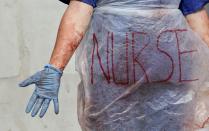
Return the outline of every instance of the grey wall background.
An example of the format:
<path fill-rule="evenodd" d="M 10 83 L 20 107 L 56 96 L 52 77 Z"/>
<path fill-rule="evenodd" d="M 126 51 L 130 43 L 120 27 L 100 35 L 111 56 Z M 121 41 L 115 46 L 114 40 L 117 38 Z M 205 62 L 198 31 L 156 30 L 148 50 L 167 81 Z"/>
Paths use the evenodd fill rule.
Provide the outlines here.
<path fill-rule="evenodd" d="M 17 83 L 42 68 L 44 64 L 48 62 L 55 40 L 58 27 L 62 14 L 67 6 L 61 3 L 57 0 L 9 0 L 5 1 L 1 0 L 0 3 L 0 75 L 0 131 L 81 131 L 78 124 L 76 110 L 77 85 L 79 81 L 78 75 L 74 70 L 74 56 L 68 65 L 63 76 L 60 94 L 60 114 L 56 116 L 53 112 L 52 104 L 44 119 L 32 118 L 24 113 L 26 104 L 34 88 L 32 86 L 29 88 L 18 88 Z"/>
<path fill-rule="evenodd" d="M 60 114 L 55 116 L 52 104 L 44 119 L 35 118 L 31 118 L 31 116 L 25 114 L 24 110 L 34 88 L 31 85 L 30 88 L 18 88 L 17 83 L 21 80 L 41 69 L 48 61 L 54 44 L 59 23 L 62 15 L 67 6 L 56 0 L 0 0 L 0 66 L 0 131 L 80 131 L 77 120 L 76 109 L 76 91 L 79 80 L 78 74 L 74 70 L 74 57 L 71 61 L 68 66 L 62 79 L 62 83 L 60 93 Z"/>

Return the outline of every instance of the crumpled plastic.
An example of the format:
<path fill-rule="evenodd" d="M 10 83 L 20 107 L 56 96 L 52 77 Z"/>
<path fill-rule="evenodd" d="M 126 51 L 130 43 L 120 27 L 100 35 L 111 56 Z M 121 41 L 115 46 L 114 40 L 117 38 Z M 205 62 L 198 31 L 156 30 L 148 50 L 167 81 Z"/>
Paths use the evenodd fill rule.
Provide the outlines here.
<path fill-rule="evenodd" d="M 80 75 L 81 81 L 78 86 L 78 112 L 79 122 L 83 131 L 197 131 L 208 130 L 209 122 L 209 86 L 208 82 L 209 68 L 209 49 L 207 45 L 196 33 L 191 30 L 182 13 L 178 8 L 180 0 L 117 0 L 99 0 L 95 9 L 88 29 L 76 52 L 76 70 Z"/>

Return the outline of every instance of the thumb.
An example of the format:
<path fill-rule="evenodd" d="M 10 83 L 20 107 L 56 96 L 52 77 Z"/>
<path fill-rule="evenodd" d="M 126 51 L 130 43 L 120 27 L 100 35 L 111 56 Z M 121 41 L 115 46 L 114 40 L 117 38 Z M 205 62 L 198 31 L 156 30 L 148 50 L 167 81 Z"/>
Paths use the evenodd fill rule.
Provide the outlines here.
<path fill-rule="evenodd" d="M 24 80 L 18 84 L 20 88 L 21 87 L 25 87 L 29 85 L 33 84 L 39 81 L 41 77 L 41 72 L 37 72 L 37 73 Z"/>

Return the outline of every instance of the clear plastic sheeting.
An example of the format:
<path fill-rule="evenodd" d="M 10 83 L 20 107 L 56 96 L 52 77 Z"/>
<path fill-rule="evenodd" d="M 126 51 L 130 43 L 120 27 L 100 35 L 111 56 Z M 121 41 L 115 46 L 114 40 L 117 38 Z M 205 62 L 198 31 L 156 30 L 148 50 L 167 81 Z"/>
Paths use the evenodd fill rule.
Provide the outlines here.
<path fill-rule="evenodd" d="M 209 85 L 207 82 L 209 78 L 209 48 L 200 38 L 196 33 L 192 32 L 180 10 L 178 8 L 180 0 L 110 0 L 98 0 L 89 28 L 76 52 L 76 70 L 79 72 L 81 80 L 78 90 L 78 111 L 79 121 L 83 131 L 195 131 L 208 130 L 209 120 Z"/>

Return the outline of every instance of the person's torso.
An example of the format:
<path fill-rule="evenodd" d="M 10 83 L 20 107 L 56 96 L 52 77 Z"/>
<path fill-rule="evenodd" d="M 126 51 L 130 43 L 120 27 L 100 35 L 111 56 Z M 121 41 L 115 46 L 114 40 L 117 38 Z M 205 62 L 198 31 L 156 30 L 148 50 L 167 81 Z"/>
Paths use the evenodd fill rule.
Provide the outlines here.
<path fill-rule="evenodd" d="M 185 126 L 186 122 L 195 123 L 190 121 L 195 117 L 187 114 L 193 114 L 194 105 L 196 100 L 194 91 L 202 87 L 208 75 L 208 69 L 209 61 L 207 57 L 209 53 L 208 47 L 189 27 L 182 13 L 178 8 L 180 0 L 98 0 L 97 5 L 94 11 L 93 16 L 88 29 L 76 52 L 76 69 L 80 74 L 82 80 L 80 92 L 81 96 L 85 102 L 83 111 L 88 117 L 84 120 L 89 120 L 90 131 L 103 131 L 112 130 L 114 126 L 116 131 L 126 131 L 128 130 L 135 131 L 161 131 L 166 127 L 166 131 L 190 131 L 191 127 Z M 191 109 L 189 113 L 187 109 Z M 197 122 L 202 123 L 202 120 Z"/>
<path fill-rule="evenodd" d="M 192 31 L 188 25 L 182 13 L 178 8 L 180 0 L 128 0 L 130 1 L 124 0 L 98 0 L 89 28 L 82 42 L 82 50 L 78 55 L 83 56 L 81 55 L 87 56 L 87 65 L 89 70 L 88 74 L 92 76 L 94 72 L 98 77 L 94 78 L 106 77 L 104 79 L 108 79 L 107 73 L 110 69 L 116 77 L 120 77 L 121 80 L 126 80 L 128 84 L 135 82 L 146 74 L 146 78 L 145 82 L 171 82 L 194 81 L 198 80 L 197 76 L 200 72 L 196 70 L 202 62 L 202 60 L 198 58 L 205 56 L 199 53 L 205 52 L 205 45 L 201 44 L 199 39 Z M 146 73 L 150 68 L 151 70 L 147 75 Z M 125 70 L 125 73 L 121 74 L 120 72 Z M 127 74 L 129 75 L 129 79 L 127 80 Z M 105 68 L 107 64 L 109 69 Z M 196 62 L 191 62 L 195 59 Z M 98 63 L 92 63 L 94 62 L 100 62 Z"/>

